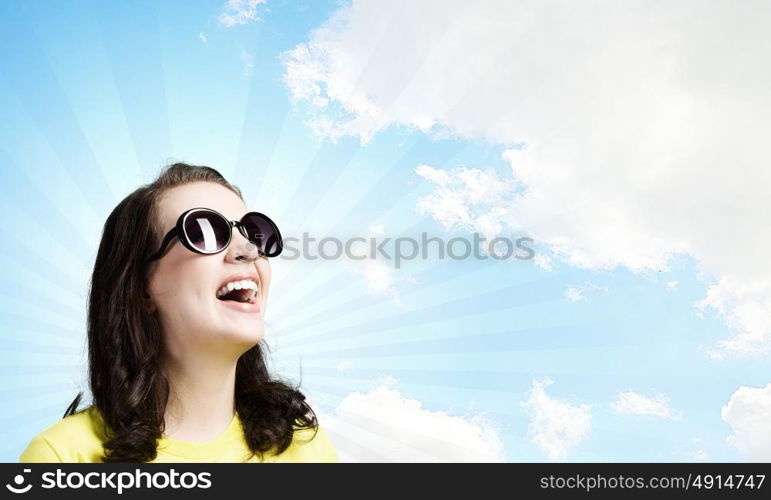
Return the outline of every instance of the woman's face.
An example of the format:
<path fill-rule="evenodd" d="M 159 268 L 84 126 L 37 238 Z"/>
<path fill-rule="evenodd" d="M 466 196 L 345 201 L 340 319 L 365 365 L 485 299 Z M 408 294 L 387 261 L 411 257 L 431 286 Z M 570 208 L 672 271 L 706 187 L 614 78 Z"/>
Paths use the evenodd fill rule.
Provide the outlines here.
<path fill-rule="evenodd" d="M 209 255 L 197 254 L 188 249 L 175 237 L 165 254 L 155 262 L 155 269 L 151 270 L 147 290 L 149 295 L 148 308 L 157 314 L 162 327 L 165 347 L 168 353 L 175 357 L 190 354 L 190 350 L 207 349 L 207 352 L 238 356 L 260 341 L 264 334 L 264 314 L 267 302 L 271 271 L 267 258 L 258 256 L 257 250 L 236 228 L 232 228 L 232 239 L 230 245 L 220 253 Z M 195 182 L 172 188 L 159 201 L 159 214 L 163 237 L 174 226 L 179 216 L 188 209 L 196 207 L 210 208 L 224 215 L 229 220 L 239 220 L 248 211 L 243 201 L 233 192 L 221 185 L 210 182 Z M 232 278 L 248 276 L 256 282 L 258 290 L 255 300 L 259 307 L 256 311 L 245 312 L 233 302 L 223 301 L 217 298 L 217 291 Z"/>

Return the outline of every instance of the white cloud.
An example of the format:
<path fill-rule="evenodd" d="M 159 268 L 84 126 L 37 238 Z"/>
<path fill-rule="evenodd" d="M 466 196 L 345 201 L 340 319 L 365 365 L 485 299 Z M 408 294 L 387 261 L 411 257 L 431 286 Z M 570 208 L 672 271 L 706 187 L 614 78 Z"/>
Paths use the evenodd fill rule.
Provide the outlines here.
<path fill-rule="evenodd" d="M 757 285 L 753 291 L 743 284 L 723 278 L 716 284 L 710 286 L 704 299 L 697 304 L 700 311 L 704 312 L 706 308 L 713 308 L 721 315 L 734 333 L 733 337 L 719 341 L 717 348 L 708 350 L 709 355 L 717 359 L 722 359 L 731 354 L 748 356 L 762 354 L 771 352 L 771 295 L 767 295 L 764 285 Z M 757 270 L 759 275 L 764 275 L 768 266 Z"/>
<path fill-rule="evenodd" d="M 691 443 L 698 448 L 687 454 L 686 461 L 697 462 L 705 462 L 709 460 L 709 455 L 702 447 L 703 443 L 700 438 L 694 438 Z"/>
<path fill-rule="evenodd" d="M 679 285 L 679 281 L 675 280 L 671 280 L 666 283 L 667 288 L 673 290 L 677 289 L 677 288 Z"/>
<path fill-rule="evenodd" d="M 581 301 L 586 300 L 587 293 L 594 291 L 601 291 L 605 292 L 609 291 L 606 287 L 602 287 L 590 281 L 588 281 L 578 286 L 568 286 L 564 294 L 565 298 L 572 302 Z"/>
<path fill-rule="evenodd" d="M 434 168 L 428 165 L 420 165 L 415 168 L 415 173 L 435 184 L 437 188 L 429 195 L 421 198 L 416 205 L 419 213 L 430 215 L 448 229 L 464 229 L 484 235 L 488 242 L 503 232 L 502 218 L 507 214 L 507 205 L 511 202 L 516 184 L 510 179 L 502 179 L 493 172 L 472 168 L 461 168 L 451 171 Z"/>
<path fill-rule="evenodd" d="M 617 400 L 609 405 L 616 413 L 625 414 L 647 416 L 676 420 L 682 418 L 681 413 L 673 411 L 669 406 L 669 400 L 665 395 L 659 394 L 653 397 L 649 397 L 630 390 L 619 391 Z"/>
<path fill-rule="evenodd" d="M 402 271 L 398 272 L 391 263 L 379 254 L 373 256 L 369 239 L 374 238 L 377 244 L 385 234 L 385 230 L 383 224 L 375 224 L 370 227 L 368 232 L 365 236 L 366 241 L 355 240 L 350 243 L 350 251 L 352 256 L 367 256 L 363 259 L 351 259 L 347 264 L 348 269 L 352 271 L 362 278 L 366 287 L 365 294 L 370 295 L 391 298 L 397 305 L 402 305 L 397 285 L 404 282 L 417 283 L 410 275 L 398 276 Z"/>
<path fill-rule="evenodd" d="M 574 448 L 586 438 L 590 430 L 591 424 L 591 409 L 589 405 L 583 404 L 576 406 L 564 401 L 553 398 L 546 394 L 545 389 L 554 382 L 550 379 L 546 378 L 542 380 L 533 380 L 533 384 L 527 399 L 520 404 L 527 409 L 531 419 L 528 429 L 528 437 L 552 462 L 566 459 L 570 450 Z"/>
<path fill-rule="evenodd" d="M 568 300 L 572 302 L 578 301 L 584 299 L 584 295 L 580 290 L 576 288 L 571 286 L 566 289 L 564 295 Z"/>
<path fill-rule="evenodd" d="M 771 461 L 771 409 L 771 382 L 763 388 L 742 386 L 732 394 L 727 404 L 721 408 L 721 418 L 731 426 L 733 432 L 727 439 L 728 443 L 734 446 L 743 454 L 747 461 Z"/>
<path fill-rule="evenodd" d="M 237 25 L 242 25 L 252 21 L 260 20 L 257 14 L 257 5 L 265 3 L 266 0 L 228 0 L 224 6 L 223 12 L 219 16 L 219 20 L 221 24 L 227 27 L 231 27 Z"/>
<path fill-rule="evenodd" d="M 513 146 L 503 154 L 513 175 L 497 181 L 524 187 L 507 201 L 504 195 L 485 225 L 525 229 L 536 241 L 549 245 L 555 257 L 588 269 L 609 269 L 620 265 L 637 272 L 666 269 L 671 256 L 690 254 L 714 284 L 702 306 L 717 312 L 731 328 L 733 336 L 716 346 L 716 355 L 756 355 L 771 352 L 771 268 L 766 261 L 771 252 L 771 233 L 757 229 L 767 227 L 768 197 L 771 126 L 771 66 L 760 62 L 771 59 L 766 20 L 771 14 L 771 2 L 752 3 L 684 1 L 609 2 L 589 8 L 583 3 L 438 0 L 417 2 L 361 0 L 346 6 L 285 56 L 286 81 L 294 97 L 309 102 L 316 111 L 315 129 L 333 139 L 350 134 L 366 142 L 377 132 L 393 125 L 417 128 L 433 135 L 450 134 Z M 473 189 L 467 186 L 448 187 L 447 180 L 468 171 L 491 182 L 491 173 L 476 169 L 443 171 L 426 167 L 442 209 L 433 214 L 441 221 L 479 222 L 467 202 Z"/>
<path fill-rule="evenodd" d="M 341 360 L 336 367 L 336 370 L 344 373 L 350 371 L 352 367 L 350 362 L 347 360 Z"/>
<path fill-rule="evenodd" d="M 542 253 L 537 253 L 533 259 L 535 264 L 539 267 L 545 271 L 549 272 L 553 271 L 552 261 L 550 257 Z"/>
<path fill-rule="evenodd" d="M 204 33 L 202 32 L 200 32 L 199 35 L 199 39 L 205 44 L 209 43 Z"/>
<path fill-rule="evenodd" d="M 360 261 L 354 261 L 353 268 L 364 280 L 366 287 L 366 291 L 367 295 L 398 297 L 395 285 L 394 269 L 382 260 L 368 258 Z"/>
<path fill-rule="evenodd" d="M 348 394 L 338 406 L 333 415 L 320 415 L 319 420 L 335 443 L 340 461 L 357 462 L 504 462 L 502 443 L 492 423 L 483 414 L 468 417 L 452 416 L 444 412 L 424 409 L 420 401 L 404 397 L 395 389 L 387 385 L 394 385 L 391 381 L 366 393 L 356 392 Z"/>

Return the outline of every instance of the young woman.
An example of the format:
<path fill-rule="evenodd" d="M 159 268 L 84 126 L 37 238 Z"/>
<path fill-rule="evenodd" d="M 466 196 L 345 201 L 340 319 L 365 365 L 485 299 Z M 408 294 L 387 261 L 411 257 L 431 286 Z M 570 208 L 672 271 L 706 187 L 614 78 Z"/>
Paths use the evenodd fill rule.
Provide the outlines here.
<path fill-rule="evenodd" d="M 263 349 L 264 317 L 271 275 L 269 260 L 282 250 L 281 232 L 266 215 L 248 211 L 239 190 L 212 168 L 177 163 L 167 167 L 155 181 L 134 191 L 118 204 L 105 223 L 91 281 L 88 306 L 89 375 L 93 404 L 77 411 L 82 393 L 78 395 L 60 420 L 33 438 L 19 460 L 25 462 L 337 462 L 336 450 L 300 391 L 269 376 Z"/>

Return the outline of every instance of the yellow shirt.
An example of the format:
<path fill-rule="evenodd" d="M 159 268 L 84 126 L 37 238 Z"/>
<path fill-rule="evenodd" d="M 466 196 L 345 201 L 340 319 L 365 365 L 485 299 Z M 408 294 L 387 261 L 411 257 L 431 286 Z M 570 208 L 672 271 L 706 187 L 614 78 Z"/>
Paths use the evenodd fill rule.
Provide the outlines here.
<path fill-rule="evenodd" d="M 104 452 L 98 433 L 101 425 L 101 418 L 96 408 L 92 406 L 60 420 L 33 438 L 20 457 L 20 463 L 60 462 L 69 463 L 89 463 L 100 462 Z M 246 443 L 237 412 L 225 431 L 210 441 L 204 442 L 194 442 L 177 440 L 164 435 L 158 441 L 157 456 L 151 463 L 210 462 L 261 462 L 257 454 L 249 460 L 250 451 Z M 264 462 L 337 462 L 336 448 L 320 425 L 314 439 L 314 429 L 296 429 L 291 445 L 280 455 L 265 453 Z"/>

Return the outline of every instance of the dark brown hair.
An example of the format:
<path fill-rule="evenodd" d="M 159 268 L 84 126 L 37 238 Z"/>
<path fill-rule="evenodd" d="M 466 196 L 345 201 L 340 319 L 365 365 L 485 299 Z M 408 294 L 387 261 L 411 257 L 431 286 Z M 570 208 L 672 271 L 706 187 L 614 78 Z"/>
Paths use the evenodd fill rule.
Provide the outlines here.
<path fill-rule="evenodd" d="M 241 192 L 213 168 L 175 163 L 164 168 L 156 180 L 135 190 L 117 205 L 105 222 L 90 284 L 87 317 L 89 380 L 93 403 L 103 421 L 103 462 L 147 462 L 156 458 L 157 444 L 164 430 L 164 415 L 169 393 L 168 381 L 161 368 L 162 333 L 157 313 L 147 313 L 143 301 L 150 265 L 143 263 L 159 246 L 165 228 L 159 227 L 159 201 L 164 193 L 174 187 L 193 182 L 213 182 L 226 187 L 243 199 Z M 237 362 L 235 388 L 235 407 L 243 426 L 245 439 L 253 454 L 263 457 L 263 453 L 272 450 L 277 454 L 287 449 L 292 441 L 295 428 L 318 428 L 317 417 L 298 388 L 270 376 L 267 369 L 264 343 L 260 342 L 243 354 Z M 82 391 L 66 410 L 64 417 L 77 413 Z"/>

